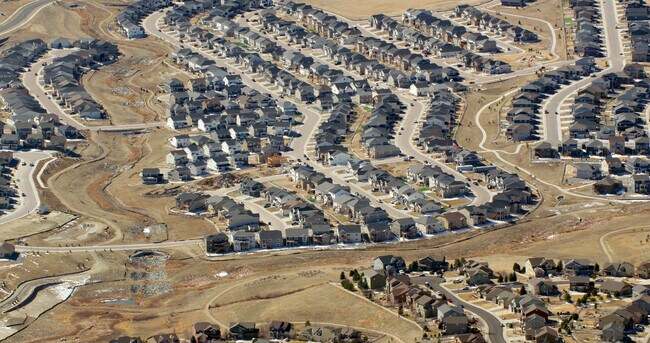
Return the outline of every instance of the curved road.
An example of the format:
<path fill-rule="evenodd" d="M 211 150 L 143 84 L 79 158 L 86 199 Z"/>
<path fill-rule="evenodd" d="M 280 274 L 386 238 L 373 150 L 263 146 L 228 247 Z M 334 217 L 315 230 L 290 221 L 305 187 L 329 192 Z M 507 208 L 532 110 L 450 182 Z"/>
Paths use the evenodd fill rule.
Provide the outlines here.
<path fill-rule="evenodd" d="M 348 184 L 352 190 L 368 198 L 372 205 L 386 210 L 388 214 L 396 218 L 402 218 L 409 217 L 410 215 L 387 204 L 378 202 L 378 199 L 367 190 L 354 183 L 349 183 L 339 174 L 331 172 L 337 168 L 324 166 L 304 156 L 307 152 L 308 143 L 317 131 L 323 116 L 314 109 L 304 103 L 292 100 L 300 112 L 304 115 L 301 136 L 292 139 L 291 146 L 293 150 L 284 154 L 286 156 L 295 159 L 301 159 L 316 171 L 326 173 L 336 182 L 340 184 Z M 155 12 L 143 20 L 142 24 L 145 30 L 149 35 L 160 39 L 175 47 L 179 47 L 182 45 L 203 56 L 214 61 L 216 65 L 241 75 L 243 82 L 248 86 L 262 93 L 271 94 L 277 101 L 279 98 L 277 94 L 259 82 L 255 82 L 250 76 L 231 64 L 225 59 L 217 56 L 211 53 L 207 50 L 198 48 L 192 45 L 184 45 L 175 37 L 160 30 L 158 23 L 165 13 L 163 12 Z"/>
<path fill-rule="evenodd" d="M 13 212 L 6 215 L 0 216 L 0 225 L 22 218 L 38 208 L 40 205 L 40 200 L 36 186 L 34 182 L 34 172 L 40 161 L 47 159 L 52 157 L 50 152 L 44 151 L 31 151 L 27 152 L 19 152 L 14 154 L 14 157 L 20 160 L 19 164 L 13 178 L 17 183 L 20 200 L 20 203 Z M 22 165 L 23 161 L 26 165 Z M 25 196 L 21 196 L 24 192 Z"/>
<path fill-rule="evenodd" d="M 617 0 L 601 0 L 601 7 L 605 44 L 607 52 L 607 59 L 609 67 L 599 72 L 598 77 L 607 73 L 622 71 L 625 64 L 625 57 L 623 53 L 623 47 L 620 29 L 617 28 L 618 24 L 615 2 Z M 559 110 L 563 102 L 572 94 L 578 90 L 590 84 L 594 78 L 586 77 L 565 87 L 546 100 L 542 110 L 542 117 L 544 129 L 544 140 L 556 145 L 562 141 L 562 133 Z"/>
<path fill-rule="evenodd" d="M 74 127 L 79 130 L 102 131 L 128 131 L 162 127 L 165 123 L 159 122 L 132 124 L 116 125 L 94 126 L 88 126 L 74 118 L 62 109 L 48 93 L 42 84 L 42 73 L 44 68 L 43 64 L 50 63 L 54 58 L 65 56 L 75 51 L 74 49 L 68 49 L 64 50 L 55 50 L 51 51 L 48 57 L 44 57 L 38 60 L 31 65 L 31 71 L 27 72 L 22 75 L 22 80 L 25 87 L 29 92 L 40 104 L 45 110 L 58 116 L 62 122 Z"/>
<path fill-rule="evenodd" d="M 10 17 L 0 24 L 0 35 L 5 35 L 25 25 L 32 19 L 44 8 L 54 3 L 54 1 L 50 0 L 36 0 L 21 7 L 14 12 Z"/>
<path fill-rule="evenodd" d="M 462 304 L 464 308 L 478 316 L 485 321 L 488 331 L 487 336 L 490 343 L 506 343 L 507 341 L 504 330 L 501 325 L 500 319 L 493 314 L 482 308 L 467 302 L 459 297 L 454 293 L 440 285 L 441 279 L 437 278 L 437 281 L 431 283 L 431 287 L 436 291 L 443 293 L 447 298 L 452 300 L 456 304 Z"/>
<path fill-rule="evenodd" d="M 461 173 L 441 162 L 431 158 L 419 150 L 413 143 L 412 137 L 415 133 L 416 125 L 414 121 L 419 120 L 422 115 L 425 108 L 421 103 L 412 97 L 403 95 L 399 91 L 394 93 L 401 102 L 408 106 L 410 102 L 415 106 L 410 106 L 396 131 L 395 140 L 395 144 L 404 154 L 414 156 L 414 159 L 422 163 L 427 161 L 433 165 L 438 166 L 443 170 L 451 174 L 459 181 L 466 182 L 467 178 Z M 491 195 L 490 191 L 483 187 L 474 185 L 470 183 L 470 188 L 475 195 L 472 205 L 480 205 L 491 201 Z M 342 70 L 345 75 L 351 77 L 356 80 L 363 79 L 363 77 L 348 70 L 342 69 L 329 61 L 312 54 L 314 60 L 327 65 L 331 68 Z M 264 35 L 242 18 L 236 21 L 242 26 L 246 27 L 259 34 Z M 296 48 L 286 43 L 284 40 L 278 39 L 276 43 L 286 49 L 297 52 Z M 410 135 L 405 134 L 399 135 L 398 132 L 408 133 L 409 131 Z M 305 151 L 308 145 L 303 145 Z M 404 131 L 400 130 L 404 127 Z"/>
<path fill-rule="evenodd" d="M 453 175 L 457 181 L 467 182 L 467 177 L 461 173 L 445 164 L 421 152 L 413 143 L 413 138 L 415 135 L 415 127 L 421 118 L 425 107 L 418 101 L 413 101 L 403 96 L 398 97 L 406 104 L 413 103 L 413 106 L 410 106 L 401 122 L 398 132 L 404 132 L 400 135 L 396 135 L 395 143 L 405 154 L 413 156 L 417 160 L 421 162 L 427 161 L 432 165 L 441 167 L 441 169 Z M 487 188 L 469 183 L 469 187 L 475 196 L 472 205 L 482 205 L 492 200 L 492 194 Z M 404 127 L 404 131 L 400 130 Z"/>

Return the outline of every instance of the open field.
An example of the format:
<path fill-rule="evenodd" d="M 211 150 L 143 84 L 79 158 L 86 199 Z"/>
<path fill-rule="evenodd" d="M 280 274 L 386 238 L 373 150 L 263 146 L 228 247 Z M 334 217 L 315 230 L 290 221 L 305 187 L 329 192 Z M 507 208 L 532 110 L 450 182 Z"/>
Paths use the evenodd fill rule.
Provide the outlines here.
<path fill-rule="evenodd" d="M 236 321 L 241 318 L 248 318 L 257 322 L 268 322 L 279 319 L 300 323 L 308 321 L 315 323 L 333 324 L 343 326 L 361 327 L 393 334 L 400 338 L 405 342 L 420 338 L 420 333 L 415 324 L 409 323 L 386 311 L 379 310 L 366 300 L 360 299 L 341 289 L 332 285 L 323 284 L 292 294 L 271 300 L 256 300 L 223 306 L 212 310 L 215 316 L 225 323 Z M 313 298 L 329 299 L 314 305 Z M 340 311 L 345 308 L 345 312 Z"/>
<path fill-rule="evenodd" d="M 631 226 L 628 229 L 618 231 L 620 232 L 613 231 L 603 239 L 603 244 L 605 244 L 611 253 L 615 261 L 622 260 L 634 256 L 633 263 L 638 263 L 646 261 L 650 259 L 650 226 L 643 226 L 639 227 Z M 641 225 L 647 225 L 647 223 L 643 224 L 639 223 Z"/>
<path fill-rule="evenodd" d="M 555 52 L 562 60 L 567 59 L 566 41 L 564 31 L 564 19 L 563 10 L 559 1 L 551 0 L 539 0 L 541 1 L 530 2 L 524 7 L 518 9 L 513 7 L 501 6 L 500 5 L 489 8 L 494 11 L 492 13 L 524 28 L 534 32 L 541 36 L 542 42 L 529 46 L 534 49 L 543 49 L 545 54 L 551 47 L 550 37 L 552 33 L 543 21 L 549 22 L 555 31 L 557 43 Z M 527 17 L 530 18 L 522 18 L 513 16 L 507 17 L 510 14 Z"/>
<path fill-rule="evenodd" d="M 90 36 L 81 29 L 81 20 L 80 16 L 69 10 L 63 2 L 60 2 L 49 6 L 40 11 L 29 24 L 22 27 L 11 33 L 9 40 L 5 45 L 10 45 L 14 42 L 18 42 L 23 40 L 39 38 L 47 42 L 54 38 L 63 37 L 73 39 Z M 27 3 L 27 1 L 9 1 L 12 3 Z"/>
<path fill-rule="evenodd" d="M 109 114 L 109 119 L 112 124 L 130 124 L 155 121 L 162 121 L 161 117 L 164 112 L 164 105 L 156 98 L 160 84 L 173 77 L 177 77 L 184 81 L 188 79 L 186 74 L 164 64 L 166 60 L 165 56 L 173 49 L 151 38 L 147 38 L 135 41 L 125 39 L 117 32 L 112 18 L 121 8 L 100 2 L 85 2 L 85 8 L 76 11 L 81 18 L 81 28 L 91 36 L 117 43 L 122 54 L 117 62 L 96 72 L 84 75 L 82 82 L 93 97 L 99 101 L 106 109 Z"/>
<path fill-rule="evenodd" d="M 20 219 L 4 224 L 0 228 L 0 236 L 5 240 L 11 240 L 33 235 L 51 230 L 73 220 L 76 216 L 60 212 L 53 212 L 42 216 L 35 213 L 32 213 Z"/>

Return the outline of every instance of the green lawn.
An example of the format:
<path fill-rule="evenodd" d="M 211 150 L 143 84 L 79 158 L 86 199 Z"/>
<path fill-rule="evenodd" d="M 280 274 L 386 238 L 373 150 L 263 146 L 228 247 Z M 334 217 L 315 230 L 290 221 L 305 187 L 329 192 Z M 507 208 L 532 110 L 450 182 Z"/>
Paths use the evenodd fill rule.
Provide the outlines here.
<path fill-rule="evenodd" d="M 246 50 L 250 50 L 249 46 L 246 44 L 242 42 L 237 42 L 234 44 Z"/>
<path fill-rule="evenodd" d="M 569 17 L 565 17 L 564 19 L 565 21 L 565 25 L 567 29 L 572 28 L 575 26 L 575 22 L 573 18 Z"/>

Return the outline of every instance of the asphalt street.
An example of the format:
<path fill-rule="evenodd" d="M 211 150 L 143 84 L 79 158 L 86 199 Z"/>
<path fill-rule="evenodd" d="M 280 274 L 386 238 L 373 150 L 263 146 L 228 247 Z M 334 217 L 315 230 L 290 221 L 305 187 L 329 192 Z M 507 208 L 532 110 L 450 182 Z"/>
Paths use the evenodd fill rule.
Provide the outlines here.
<path fill-rule="evenodd" d="M 463 305 L 464 308 L 478 316 L 487 324 L 487 339 L 492 343 L 506 343 L 506 339 L 504 329 L 501 325 L 501 321 L 493 314 L 482 308 L 469 303 L 461 299 L 454 293 L 444 288 L 438 283 L 432 283 L 431 285 L 434 290 L 442 293 L 456 305 Z"/>
<path fill-rule="evenodd" d="M 618 23 L 616 11 L 615 0 L 601 0 L 601 11 L 603 24 L 602 28 L 604 35 L 604 40 L 609 67 L 597 73 L 598 77 L 607 73 L 622 71 L 625 64 L 625 57 L 623 53 L 623 46 L 621 38 L 621 29 L 618 28 Z M 595 79 L 591 77 L 587 77 L 582 79 L 564 87 L 548 99 L 542 107 L 542 119 L 544 130 L 544 140 L 549 142 L 555 146 L 563 140 L 560 118 L 560 108 L 562 104 L 570 95 L 587 86 Z"/>
<path fill-rule="evenodd" d="M 8 18 L 4 22 L 0 23 L 0 35 L 5 35 L 21 27 L 31 20 L 39 11 L 55 2 L 51 0 L 37 0 L 21 7 Z"/>
<path fill-rule="evenodd" d="M 427 162 L 435 166 L 439 166 L 444 171 L 451 174 L 459 181 L 467 182 L 467 178 L 461 173 L 441 162 L 431 158 L 419 150 L 412 139 L 419 123 L 413 122 L 420 119 L 426 106 L 409 95 L 408 96 L 398 92 L 396 94 L 402 103 L 406 105 L 408 109 L 397 130 L 403 134 L 396 134 L 395 145 L 406 155 L 414 156 L 414 159 L 422 163 Z M 480 205 L 491 201 L 491 195 L 490 191 L 483 187 L 474 185 L 470 183 L 469 187 L 476 196 L 473 200 L 471 204 Z M 357 79 L 362 79 L 362 76 L 350 72 L 335 65 L 329 61 L 317 56 L 313 51 L 311 54 L 316 61 L 327 65 L 333 69 L 339 69 L 343 71 L 345 75 Z M 248 27 L 254 32 L 262 34 L 258 29 L 251 26 L 250 23 L 241 18 L 237 21 L 241 26 Z M 285 40 L 280 39 L 275 42 L 286 49 L 296 51 L 296 48 L 286 43 Z M 413 106 L 408 107 L 412 102 Z"/>
<path fill-rule="evenodd" d="M 466 176 L 445 164 L 421 152 L 419 148 L 414 145 L 413 137 L 415 136 L 416 126 L 420 124 L 420 120 L 424 110 L 424 106 L 421 102 L 410 100 L 403 96 L 399 96 L 401 100 L 407 104 L 411 103 L 414 105 L 409 107 L 398 129 L 402 134 L 396 136 L 395 145 L 401 149 L 403 153 L 414 157 L 414 159 L 423 163 L 428 162 L 434 166 L 438 166 L 444 171 L 454 176 L 456 180 L 468 183 L 468 186 L 475 196 L 472 202 L 473 205 L 479 205 L 484 204 L 490 201 L 492 197 L 492 193 L 485 187 L 475 185 L 467 180 Z M 404 128 L 403 132 L 400 128 Z"/>
<path fill-rule="evenodd" d="M 34 182 L 34 172 L 40 161 L 51 157 L 50 152 L 44 151 L 29 151 L 27 152 L 18 152 L 14 154 L 14 157 L 20 160 L 19 164 L 15 173 L 13 180 L 16 180 L 20 200 L 13 212 L 0 216 L 0 225 L 4 224 L 23 217 L 35 210 L 40 206 L 40 200 L 36 186 Z M 25 165 L 21 165 L 24 161 Z"/>
<path fill-rule="evenodd" d="M 15 247 L 17 252 L 31 252 L 35 251 L 52 253 L 57 252 L 82 252 L 105 251 L 128 251 L 150 249 L 159 249 L 179 247 L 195 245 L 199 245 L 204 241 L 200 239 L 194 239 L 192 240 L 172 241 L 168 242 L 154 243 L 132 244 L 101 245 L 89 246 L 50 247 L 20 245 Z"/>
<path fill-rule="evenodd" d="M 58 116 L 62 122 L 74 127 L 79 130 L 104 131 L 122 131 L 137 130 L 156 127 L 162 127 L 164 123 L 158 122 L 135 124 L 115 125 L 93 126 L 88 126 L 71 115 L 62 109 L 45 89 L 42 83 L 42 77 L 44 65 L 50 63 L 54 58 L 68 55 L 77 50 L 73 49 L 67 49 L 63 50 L 54 50 L 37 61 L 32 64 L 30 71 L 23 74 L 22 79 L 24 86 L 48 113 L 52 113 Z"/>
<path fill-rule="evenodd" d="M 317 131 L 321 122 L 324 118 L 322 113 L 301 102 L 294 102 L 299 111 L 303 114 L 304 119 L 302 124 L 299 129 L 301 135 L 292 139 L 291 143 L 292 151 L 285 153 L 284 155 L 295 160 L 300 159 L 306 164 L 310 166 L 316 171 L 324 173 L 331 177 L 335 183 L 346 184 L 350 187 L 353 192 L 360 194 L 368 198 L 373 206 L 380 207 L 387 211 L 388 214 L 396 218 L 402 218 L 409 217 L 410 215 L 378 200 L 371 192 L 354 183 L 348 183 L 344 177 L 336 173 L 331 172 L 337 168 L 324 166 L 306 157 L 310 141 Z M 250 76 L 228 63 L 226 59 L 207 53 L 207 51 L 190 45 L 184 45 L 175 37 L 160 30 L 158 26 L 158 22 L 165 12 L 155 12 L 144 20 L 142 24 L 145 30 L 149 35 L 154 36 L 165 41 L 170 44 L 177 47 L 183 46 L 196 52 L 214 61 L 217 66 L 225 68 L 230 71 L 240 74 L 244 83 L 248 86 L 262 93 L 270 94 L 277 100 L 282 100 L 275 91 L 268 88 L 261 83 L 253 80 Z"/>

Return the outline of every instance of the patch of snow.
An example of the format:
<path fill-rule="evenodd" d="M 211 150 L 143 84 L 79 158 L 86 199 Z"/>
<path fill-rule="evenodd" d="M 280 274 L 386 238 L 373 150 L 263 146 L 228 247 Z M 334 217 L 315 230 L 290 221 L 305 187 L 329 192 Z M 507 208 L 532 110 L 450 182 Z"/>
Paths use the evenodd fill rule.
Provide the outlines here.
<path fill-rule="evenodd" d="M 76 286 L 85 285 L 90 278 L 91 277 L 88 276 L 81 280 L 68 280 L 50 289 L 55 295 L 58 299 L 63 300 L 67 300 L 73 292 Z"/>

